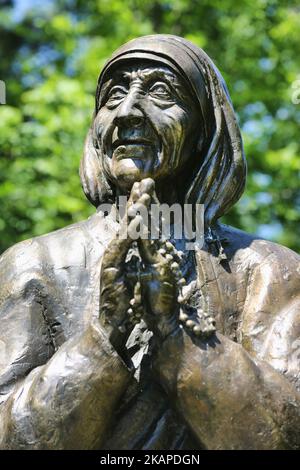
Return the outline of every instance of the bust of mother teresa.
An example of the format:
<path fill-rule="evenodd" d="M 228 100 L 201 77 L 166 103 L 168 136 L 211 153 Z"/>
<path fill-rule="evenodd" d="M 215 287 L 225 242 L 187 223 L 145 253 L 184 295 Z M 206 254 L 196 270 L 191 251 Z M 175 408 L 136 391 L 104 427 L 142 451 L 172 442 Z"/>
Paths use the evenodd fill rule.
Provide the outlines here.
<path fill-rule="evenodd" d="M 99 77 L 93 120 L 87 136 L 80 172 L 84 192 L 98 211 L 87 220 L 58 231 L 17 244 L 4 253 L 0 260 L 0 441 L 3 449 L 300 449 L 300 339 L 299 256 L 288 249 L 221 224 L 219 220 L 239 198 L 244 188 L 246 169 L 240 134 L 226 86 L 218 70 L 203 51 L 184 39 L 169 35 L 154 35 L 136 39 L 119 48 L 107 62 Z M 141 209 L 151 210 L 153 201 L 159 204 L 202 204 L 204 208 L 204 245 L 194 250 L 185 250 L 182 241 L 171 235 L 169 240 L 155 240 L 120 236 L 126 228 L 133 229 L 142 224 Z M 116 221 L 117 197 L 125 195 L 128 199 L 124 217 Z M 113 204 L 111 212 L 102 210 L 104 202 Z"/>

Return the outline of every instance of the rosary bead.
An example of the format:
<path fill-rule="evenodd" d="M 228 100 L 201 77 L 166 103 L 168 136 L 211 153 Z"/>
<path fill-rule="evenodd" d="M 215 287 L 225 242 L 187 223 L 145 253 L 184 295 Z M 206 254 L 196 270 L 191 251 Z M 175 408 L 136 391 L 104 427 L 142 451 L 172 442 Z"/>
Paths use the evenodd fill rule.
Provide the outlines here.
<path fill-rule="evenodd" d="M 168 241 L 165 243 L 165 245 L 167 250 L 169 251 L 173 251 L 174 249 L 174 247 L 172 243 Z"/>
<path fill-rule="evenodd" d="M 179 265 L 175 260 L 171 265 L 171 269 L 175 271 L 176 269 L 176 271 L 179 270 Z"/>
<path fill-rule="evenodd" d="M 201 335 L 201 329 L 200 325 L 196 325 L 193 327 L 193 331 L 196 335 L 197 336 Z"/>
<path fill-rule="evenodd" d="M 180 312 L 179 319 L 180 321 L 184 322 L 188 319 L 188 315 L 186 313 L 182 312 Z"/>
<path fill-rule="evenodd" d="M 186 326 L 189 328 L 194 328 L 192 327 L 196 326 L 196 322 L 193 320 L 190 319 L 186 321 Z"/>

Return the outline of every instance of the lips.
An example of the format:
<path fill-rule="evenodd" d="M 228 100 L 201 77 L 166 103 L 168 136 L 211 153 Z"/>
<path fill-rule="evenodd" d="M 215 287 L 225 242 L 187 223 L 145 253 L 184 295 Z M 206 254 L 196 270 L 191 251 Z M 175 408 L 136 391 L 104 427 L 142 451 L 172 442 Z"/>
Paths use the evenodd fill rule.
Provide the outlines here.
<path fill-rule="evenodd" d="M 144 138 L 135 138 L 133 139 L 118 139 L 114 141 L 112 145 L 113 151 L 122 146 L 151 146 L 152 144 L 153 143 L 149 140 Z"/>

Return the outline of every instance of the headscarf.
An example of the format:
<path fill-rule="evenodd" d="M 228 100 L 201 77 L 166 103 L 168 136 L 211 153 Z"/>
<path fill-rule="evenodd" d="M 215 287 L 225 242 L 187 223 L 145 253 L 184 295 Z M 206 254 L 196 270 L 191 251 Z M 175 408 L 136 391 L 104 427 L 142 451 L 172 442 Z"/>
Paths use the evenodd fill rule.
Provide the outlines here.
<path fill-rule="evenodd" d="M 96 117 L 100 105 L 99 101 L 100 93 L 104 78 L 114 69 L 126 61 L 151 60 L 167 66 L 181 76 L 190 87 L 190 90 L 199 104 L 199 133 L 204 131 L 206 144 L 203 152 L 191 156 L 193 172 L 188 179 L 183 202 L 191 204 L 204 204 L 206 227 L 210 226 L 229 210 L 240 197 L 244 189 L 246 177 L 246 164 L 240 132 L 226 85 L 218 69 L 204 51 L 187 40 L 173 35 L 151 35 L 135 39 L 118 48 L 106 63 L 99 77 L 96 94 L 95 113 Z M 81 163 L 80 173 L 83 189 L 88 199 L 96 206 L 113 198 L 114 189 L 104 176 L 101 163 L 96 151 L 92 127 L 89 131 L 86 141 L 84 154 Z"/>

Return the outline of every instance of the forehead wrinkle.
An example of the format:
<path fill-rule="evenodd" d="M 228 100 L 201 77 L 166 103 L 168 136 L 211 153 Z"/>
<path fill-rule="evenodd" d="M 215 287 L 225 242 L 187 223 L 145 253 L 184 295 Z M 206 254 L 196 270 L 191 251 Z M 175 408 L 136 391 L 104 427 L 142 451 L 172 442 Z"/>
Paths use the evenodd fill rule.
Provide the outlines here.
<path fill-rule="evenodd" d="M 123 72 L 122 76 L 130 81 L 131 81 L 137 78 L 150 80 L 152 78 L 159 78 L 166 79 L 166 78 L 173 83 L 176 82 L 180 83 L 179 82 L 175 74 L 171 71 L 164 67 L 150 68 L 137 68 L 136 70 L 126 71 Z"/>

